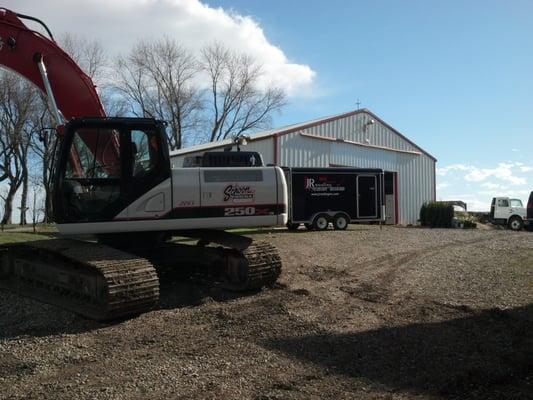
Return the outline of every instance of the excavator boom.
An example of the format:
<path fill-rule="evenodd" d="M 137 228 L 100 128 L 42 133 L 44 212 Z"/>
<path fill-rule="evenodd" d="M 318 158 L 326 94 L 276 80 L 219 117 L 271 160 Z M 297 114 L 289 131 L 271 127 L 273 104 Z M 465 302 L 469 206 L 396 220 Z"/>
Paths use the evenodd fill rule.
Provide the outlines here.
<path fill-rule="evenodd" d="M 29 18 L 0 7 L 0 65 L 13 71 L 30 81 L 50 97 L 46 87 L 47 84 L 39 69 L 39 63 L 42 59 L 45 66 L 52 93 L 58 108 L 65 120 L 69 120 L 78 117 L 104 117 L 105 113 L 94 85 L 92 81 L 71 58 L 67 53 L 60 48 L 52 38 L 47 38 L 42 34 L 29 28 L 22 22 L 21 18 Z M 57 121 L 59 125 L 62 121 Z"/>

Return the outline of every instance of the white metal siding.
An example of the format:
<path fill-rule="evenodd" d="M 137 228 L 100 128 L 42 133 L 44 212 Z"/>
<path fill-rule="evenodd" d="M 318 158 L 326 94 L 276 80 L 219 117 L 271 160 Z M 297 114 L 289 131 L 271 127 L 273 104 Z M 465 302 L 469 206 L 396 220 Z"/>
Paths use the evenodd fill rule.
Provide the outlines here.
<path fill-rule="evenodd" d="M 344 118 L 324 123 L 314 127 L 307 128 L 303 130 L 306 133 L 334 138 L 340 138 L 348 140 L 373 145 L 408 151 L 420 151 L 416 147 L 381 123 L 375 119 L 372 125 L 366 125 L 372 118 L 369 114 L 361 113 Z"/>
<path fill-rule="evenodd" d="M 250 142 L 247 146 L 243 147 L 243 150 L 250 151 L 255 151 L 261 154 L 265 164 L 274 164 L 274 157 L 273 142 L 274 138 L 270 137 L 264 139 Z"/>
<path fill-rule="evenodd" d="M 280 166 L 303 167 L 318 167 L 329 166 L 330 160 L 330 146 L 332 142 L 320 140 L 315 140 L 304 137 L 295 132 L 278 138 L 279 156 L 278 163 Z"/>
<path fill-rule="evenodd" d="M 398 200 L 400 220 L 400 224 L 416 224 L 419 217 L 419 210 L 423 203 L 434 199 L 434 187 L 433 160 L 425 154 L 409 154 L 386 150 L 362 147 L 346 143 L 329 141 L 304 137 L 295 132 L 279 138 L 280 142 L 280 154 L 279 165 L 295 167 L 327 167 L 332 164 L 365 168 L 378 168 L 388 171 L 398 173 Z"/>

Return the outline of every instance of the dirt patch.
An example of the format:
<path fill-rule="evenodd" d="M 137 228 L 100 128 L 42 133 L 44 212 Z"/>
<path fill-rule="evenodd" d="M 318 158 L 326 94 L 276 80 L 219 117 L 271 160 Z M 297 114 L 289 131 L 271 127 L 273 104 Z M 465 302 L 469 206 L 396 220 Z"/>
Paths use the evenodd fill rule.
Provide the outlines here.
<path fill-rule="evenodd" d="M 244 296 L 178 281 L 163 283 L 160 308 L 132 319 L 106 325 L 84 320 L 68 312 L 0 290 L 0 398 L 109 399 L 149 398 L 218 399 L 401 399 L 414 398 L 435 399 L 462 398 L 479 399 L 528 398 L 532 392 L 533 358 L 533 234 L 493 230 L 452 230 L 406 229 L 391 227 L 354 226 L 345 232 L 295 232 L 276 231 L 253 235 L 256 239 L 268 240 L 279 248 L 285 266 L 279 283 L 272 288 Z"/>

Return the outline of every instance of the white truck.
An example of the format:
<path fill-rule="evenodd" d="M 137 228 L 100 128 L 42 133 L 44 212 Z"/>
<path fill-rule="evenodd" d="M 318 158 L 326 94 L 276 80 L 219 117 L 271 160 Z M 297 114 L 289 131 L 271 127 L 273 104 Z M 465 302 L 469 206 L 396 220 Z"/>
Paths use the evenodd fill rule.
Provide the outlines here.
<path fill-rule="evenodd" d="M 519 231 L 529 224 L 529 221 L 527 217 L 527 212 L 521 200 L 507 197 L 496 197 L 492 199 L 489 221 L 493 224 L 504 225 L 510 229 L 515 231 Z"/>

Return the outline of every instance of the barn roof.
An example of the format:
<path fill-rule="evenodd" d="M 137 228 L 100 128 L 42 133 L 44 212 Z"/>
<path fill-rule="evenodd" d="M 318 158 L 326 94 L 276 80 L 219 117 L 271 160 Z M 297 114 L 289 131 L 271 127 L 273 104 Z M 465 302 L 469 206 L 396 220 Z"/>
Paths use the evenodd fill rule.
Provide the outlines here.
<path fill-rule="evenodd" d="M 345 118 L 359 114 L 367 114 L 382 124 L 405 140 L 420 151 L 436 161 L 436 158 L 409 139 L 404 135 L 394 128 L 368 109 L 364 108 L 357 110 L 320 118 L 313 120 L 256 133 L 249 135 L 251 141 L 255 141 L 274 136 L 280 136 L 316 126 L 329 122 Z M 170 153 L 171 156 L 178 156 L 201 151 L 207 151 L 228 146 L 234 143 L 232 139 L 223 139 L 225 140 L 196 145 L 176 150 Z"/>

